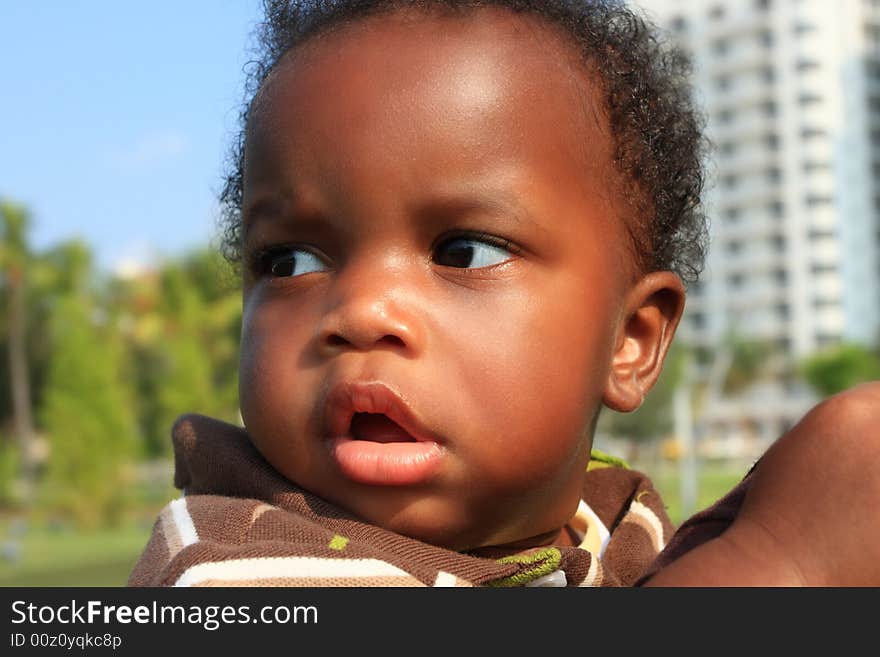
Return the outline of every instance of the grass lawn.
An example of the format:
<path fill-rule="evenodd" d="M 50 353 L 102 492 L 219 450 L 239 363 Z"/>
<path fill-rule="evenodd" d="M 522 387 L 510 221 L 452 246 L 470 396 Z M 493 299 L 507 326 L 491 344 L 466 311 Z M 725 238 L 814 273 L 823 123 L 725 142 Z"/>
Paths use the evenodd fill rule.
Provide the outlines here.
<path fill-rule="evenodd" d="M 20 558 L 13 562 L 0 555 L 0 587 L 83 586 L 123 586 L 135 562 L 146 544 L 150 531 L 152 517 L 149 521 L 131 522 L 121 527 L 90 532 L 78 532 L 71 529 L 56 528 L 34 523 L 17 542 Z M 745 468 L 736 466 L 704 465 L 700 474 L 698 492 L 698 510 L 709 505 L 733 487 L 744 474 Z M 673 464 L 635 466 L 649 474 L 666 502 L 670 516 L 677 526 L 682 520 L 677 466 Z M 0 521 L 0 547 L 10 541 L 9 523 Z"/>
<path fill-rule="evenodd" d="M 150 530 L 149 526 L 131 524 L 120 528 L 98 530 L 91 532 L 78 532 L 68 529 L 52 529 L 36 526 L 26 531 L 19 541 L 20 559 L 14 562 L 0 556 L 0 586 L 10 587 L 77 586 L 124 586 L 135 562 L 146 544 Z M 0 538 L 3 544 L 11 540 L 4 526 Z"/>
<path fill-rule="evenodd" d="M 703 464 L 700 469 L 698 480 L 696 508 L 685 515 L 682 508 L 680 496 L 680 478 L 677 464 L 665 464 L 657 466 L 645 466 L 638 468 L 650 476 L 655 486 L 665 501 L 670 518 L 677 527 L 687 517 L 709 506 L 732 489 L 742 478 L 748 470 L 748 465 L 712 464 Z"/>

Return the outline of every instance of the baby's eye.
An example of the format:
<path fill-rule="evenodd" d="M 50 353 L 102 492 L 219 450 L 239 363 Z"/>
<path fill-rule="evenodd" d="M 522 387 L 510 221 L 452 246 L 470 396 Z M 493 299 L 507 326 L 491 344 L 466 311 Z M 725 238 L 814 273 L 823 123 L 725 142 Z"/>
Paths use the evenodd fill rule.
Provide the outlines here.
<path fill-rule="evenodd" d="M 268 274 L 274 277 L 294 277 L 314 272 L 324 271 L 329 267 L 320 257 L 311 251 L 302 248 L 290 247 L 271 251 L 264 256 L 263 270 Z"/>
<path fill-rule="evenodd" d="M 481 268 L 496 265 L 509 260 L 515 253 L 513 246 L 509 241 L 491 236 L 477 237 L 456 237 L 441 242 L 435 250 L 433 258 L 436 263 L 445 266 L 459 268 Z"/>

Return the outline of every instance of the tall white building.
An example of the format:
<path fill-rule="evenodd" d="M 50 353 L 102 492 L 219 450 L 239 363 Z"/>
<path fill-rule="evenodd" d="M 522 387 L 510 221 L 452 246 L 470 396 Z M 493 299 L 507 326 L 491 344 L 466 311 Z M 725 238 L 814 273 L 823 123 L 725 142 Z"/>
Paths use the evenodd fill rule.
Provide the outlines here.
<path fill-rule="evenodd" d="M 873 343 L 880 337 L 880 50 L 880 0 L 632 0 L 684 47 L 694 65 L 696 99 L 708 116 L 708 134 L 714 145 L 713 182 L 705 198 L 712 223 L 712 245 L 702 283 L 690 293 L 682 333 L 684 339 L 713 349 L 728 332 L 771 342 L 796 361 L 824 346 L 845 340 Z M 799 417 L 809 402 L 800 391 L 781 382 L 774 393 L 762 392 L 749 413 L 764 412 L 769 433 Z M 745 410 L 738 406 L 726 409 L 731 418 Z"/>

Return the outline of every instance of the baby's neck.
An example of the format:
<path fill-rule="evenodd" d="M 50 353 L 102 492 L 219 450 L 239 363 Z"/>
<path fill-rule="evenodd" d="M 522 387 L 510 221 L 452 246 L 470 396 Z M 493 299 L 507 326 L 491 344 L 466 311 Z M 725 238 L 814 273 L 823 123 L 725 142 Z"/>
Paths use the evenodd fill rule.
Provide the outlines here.
<path fill-rule="evenodd" d="M 526 550 L 544 547 L 558 547 L 573 546 L 577 544 L 570 528 L 568 524 L 560 529 L 499 545 L 485 546 L 468 551 L 477 556 L 485 556 L 493 558 L 498 558 L 519 553 Z"/>

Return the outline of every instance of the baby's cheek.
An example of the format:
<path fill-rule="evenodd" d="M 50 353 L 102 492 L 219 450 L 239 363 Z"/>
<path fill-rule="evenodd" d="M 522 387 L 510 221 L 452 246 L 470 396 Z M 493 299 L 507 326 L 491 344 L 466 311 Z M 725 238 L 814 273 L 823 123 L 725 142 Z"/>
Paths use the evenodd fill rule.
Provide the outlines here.
<path fill-rule="evenodd" d="M 287 416 L 292 409 L 289 399 L 294 396 L 289 389 L 295 383 L 295 373 L 289 364 L 289 356 L 283 343 L 277 340 L 275 336 L 244 327 L 242 337 L 239 378 L 240 400 L 242 415 L 249 430 L 254 429 L 276 430 L 290 422 Z"/>

